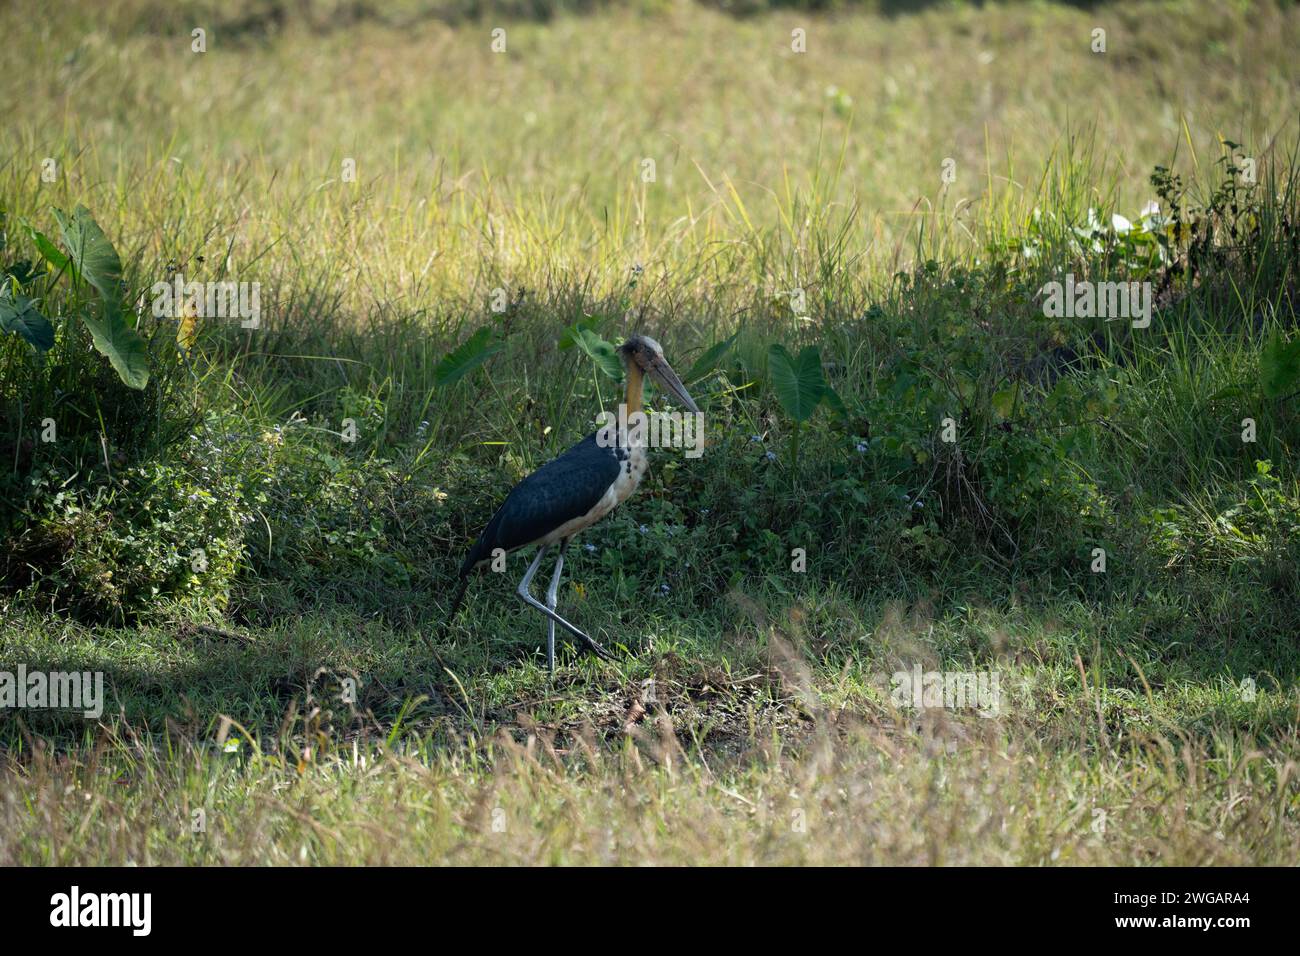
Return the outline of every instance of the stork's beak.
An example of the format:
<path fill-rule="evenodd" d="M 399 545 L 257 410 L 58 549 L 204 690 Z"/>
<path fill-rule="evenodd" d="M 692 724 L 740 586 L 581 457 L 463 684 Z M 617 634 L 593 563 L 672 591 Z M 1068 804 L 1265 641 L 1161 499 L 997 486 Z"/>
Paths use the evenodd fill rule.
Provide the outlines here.
<path fill-rule="evenodd" d="M 689 394 L 680 379 L 666 361 L 661 358 L 652 363 L 647 370 L 656 383 L 666 391 L 674 396 L 679 403 L 692 413 L 699 413 L 699 408 Z"/>

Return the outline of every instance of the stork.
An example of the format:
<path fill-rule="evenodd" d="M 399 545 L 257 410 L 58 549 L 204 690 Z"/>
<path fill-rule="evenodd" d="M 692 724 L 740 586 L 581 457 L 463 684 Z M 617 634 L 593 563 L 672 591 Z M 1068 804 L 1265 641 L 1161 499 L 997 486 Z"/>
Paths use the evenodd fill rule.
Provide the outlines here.
<path fill-rule="evenodd" d="M 571 538 L 603 518 L 635 492 L 649 464 L 646 444 L 629 433 L 628 422 L 642 410 L 644 379 L 648 377 L 694 414 L 700 411 L 675 372 L 665 360 L 661 346 L 648 336 L 634 334 L 617 350 L 626 373 L 623 414 L 531 474 L 514 487 L 479 536 L 460 567 L 460 583 L 448 619 L 449 626 L 464 597 L 472 573 L 502 551 L 507 553 L 534 545 L 540 545 L 517 588 L 518 598 L 547 617 L 547 666 L 552 675 L 555 669 L 555 629 L 557 624 L 599 658 L 610 659 L 608 652 L 588 635 L 557 613 L 557 595 L 566 551 Z M 558 554 L 544 605 L 533 597 L 529 586 L 547 551 L 558 542 Z"/>

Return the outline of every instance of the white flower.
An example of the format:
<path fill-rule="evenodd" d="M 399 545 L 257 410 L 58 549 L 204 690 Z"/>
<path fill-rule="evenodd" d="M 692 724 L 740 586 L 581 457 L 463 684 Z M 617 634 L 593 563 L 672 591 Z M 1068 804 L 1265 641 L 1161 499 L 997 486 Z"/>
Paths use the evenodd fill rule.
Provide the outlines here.
<path fill-rule="evenodd" d="M 1140 214 L 1143 230 L 1150 231 L 1165 227 L 1169 222 L 1169 218 L 1161 215 L 1159 204 L 1153 200 L 1147 202 L 1143 207 Z"/>

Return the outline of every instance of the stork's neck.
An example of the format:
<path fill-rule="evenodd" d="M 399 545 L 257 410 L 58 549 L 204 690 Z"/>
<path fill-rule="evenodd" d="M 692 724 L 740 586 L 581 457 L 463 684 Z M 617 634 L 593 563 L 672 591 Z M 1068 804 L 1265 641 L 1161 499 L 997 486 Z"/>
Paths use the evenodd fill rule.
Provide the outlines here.
<path fill-rule="evenodd" d="M 624 403 L 629 417 L 634 413 L 641 411 L 643 399 L 643 374 L 641 368 L 634 362 L 628 362 L 625 397 Z"/>

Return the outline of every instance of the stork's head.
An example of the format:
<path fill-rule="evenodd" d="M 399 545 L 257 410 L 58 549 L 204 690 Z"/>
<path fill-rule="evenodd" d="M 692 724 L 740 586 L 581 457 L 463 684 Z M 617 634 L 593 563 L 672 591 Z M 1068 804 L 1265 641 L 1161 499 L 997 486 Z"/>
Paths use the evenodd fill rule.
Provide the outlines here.
<path fill-rule="evenodd" d="M 619 353 L 626 369 L 635 366 L 665 391 L 672 395 L 686 408 L 693 413 L 699 410 L 678 376 L 664 358 L 662 347 L 650 337 L 634 333 L 620 348 Z"/>

